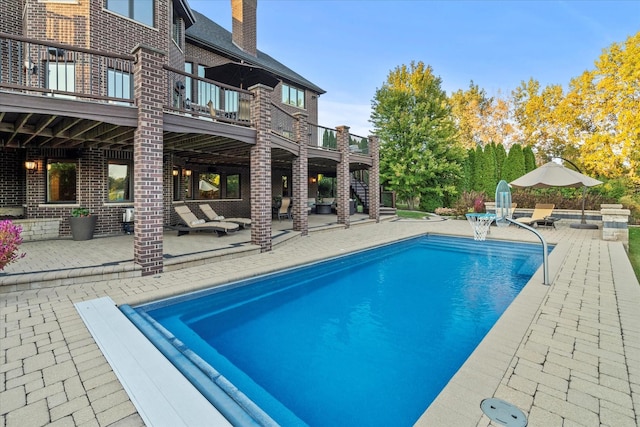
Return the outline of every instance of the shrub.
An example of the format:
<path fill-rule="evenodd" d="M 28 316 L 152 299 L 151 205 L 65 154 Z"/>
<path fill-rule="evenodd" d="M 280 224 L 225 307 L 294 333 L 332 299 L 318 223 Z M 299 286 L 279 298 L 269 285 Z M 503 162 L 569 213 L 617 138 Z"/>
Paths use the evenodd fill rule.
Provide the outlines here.
<path fill-rule="evenodd" d="M 0 221 L 0 271 L 4 269 L 6 265 L 10 264 L 25 256 L 25 253 L 18 253 L 18 247 L 22 242 L 22 238 L 20 235 L 22 227 L 15 225 L 10 220 Z"/>
<path fill-rule="evenodd" d="M 630 220 L 630 224 L 640 224 L 640 196 L 634 196 L 628 195 L 621 198 L 620 202 L 623 206 L 631 211 Z"/>
<path fill-rule="evenodd" d="M 456 202 L 453 207 L 458 215 L 463 215 L 471 211 L 476 212 L 485 212 L 485 205 L 486 195 L 482 192 L 470 191 L 472 192 L 463 192 L 460 197 Z"/>

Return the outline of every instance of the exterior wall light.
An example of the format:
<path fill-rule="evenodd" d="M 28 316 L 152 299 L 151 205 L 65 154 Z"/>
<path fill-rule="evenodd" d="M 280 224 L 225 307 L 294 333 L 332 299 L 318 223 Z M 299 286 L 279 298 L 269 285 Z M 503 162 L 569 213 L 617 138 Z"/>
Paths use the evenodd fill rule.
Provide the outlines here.
<path fill-rule="evenodd" d="M 174 176 L 178 176 L 179 174 L 179 170 L 175 169 L 172 170 L 172 175 Z"/>
<path fill-rule="evenodd" d="M 25 167 L 29 173 L 35 173 L 37 170 L 37 164 L 35 161 L 31 161 L 27 160 L 29 161 L 25 161 Z"/>
<path fill-rule="evenodd" d="M 184 175 L 188 177 L 191 176 L 192 172 L 191 170 L 187 169 L 185 170 L 184 171 Z"/>

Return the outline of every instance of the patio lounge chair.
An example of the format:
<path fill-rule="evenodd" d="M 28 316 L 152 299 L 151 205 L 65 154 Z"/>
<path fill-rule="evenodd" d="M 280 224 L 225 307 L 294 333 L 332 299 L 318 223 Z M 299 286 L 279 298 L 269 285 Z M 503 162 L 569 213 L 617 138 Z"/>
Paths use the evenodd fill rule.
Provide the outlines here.
<path fill-rule="evenodd" d="M 278 210 L 277 213 L 278 220 L 280 220 L 284 217 L 288 219 L 292 219 L 291 213 L 289 208 L 290 206 L 291 199 L 288 197 L 283 197 L 281 201 L 281 205 Z"/>
<path fill-rule="evenodd" d="M 555 228 L 555 224 L 556 218 L 553 218 L 551 215 L 555 206 L 554 204 L 536 204 L 536 205 L 532 214 L 531 217 L 523 217 L 514 219 L 518 222 L 528 225 L 549 225 Z"/>
<path fill-rule="evenodd" d="M 235 218 L 226 218 L 217 214 L 213 208 L 208 204 L 200 204 L 199 207 L 208 219 L 208 221 L 217 222 L 226 222 L 235 223 L 239 225 L 241 229 L 251 225 L 251 219 L 249 218 L 233 217 Z"/>
<path fill-rule="evenodd" d="M 184 205 L 180 206 L 175 206 L 175 211 L 180 217 L 183 224 L 171 227 L 178 231 L 178 236 L 184 235 L 192 231 L 214 231 L 218 236 L 236 231 L 239 229 L 239 225 L 231 222 L 207 222 L 203 219 L 198 219 L 188 206 Z"/>

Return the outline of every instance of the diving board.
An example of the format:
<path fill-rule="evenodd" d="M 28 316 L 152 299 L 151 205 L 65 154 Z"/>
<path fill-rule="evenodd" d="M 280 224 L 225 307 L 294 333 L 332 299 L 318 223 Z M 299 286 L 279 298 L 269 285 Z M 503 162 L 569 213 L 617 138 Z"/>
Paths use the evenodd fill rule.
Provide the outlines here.
<path fill-rule="evenodd" d="M 227 419 L 173 366 L 121 312 L 109 296 L 75 304 L 76 309 L 136 408 L 146 425 L 151 426 L 231 426 Z"/>

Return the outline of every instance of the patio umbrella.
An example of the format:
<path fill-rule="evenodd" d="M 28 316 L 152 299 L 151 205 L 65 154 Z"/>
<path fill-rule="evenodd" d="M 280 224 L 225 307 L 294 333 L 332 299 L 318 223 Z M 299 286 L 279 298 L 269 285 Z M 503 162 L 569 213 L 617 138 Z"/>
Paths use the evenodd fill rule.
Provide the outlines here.
<path fill-rule="evenodd" d="M 585 204 L 586 188 L 602 184 L 599 180 L 592 178 L 581 173 L 567 168 L 555 162 L 551 161 L 511 182 L 510 185 L 514 187 L 542 188 L 557 187 L 566 187 L 583 188 L 582 215 L 580 224 L 571 224 L 571 228 L 598 228 L 593 224 L 587 224 L 585 218 Z"/>
<path fill-rule="evenodd" d="M 205 78 L 243 89 L 247 88 L 260 83 L 273 88 L 278 84 L 279 80 L 275 75 L 261 67 L 243 63 L 230 62 L 222 65 L 211 67 L 205 69 Z"/>
<path fill-rule="evenodd" d="M 204 180 L 200 180 L 199 183 L 199 190 L 202 191 L 217 191 L 218 189 L 217 187 Z"/>

